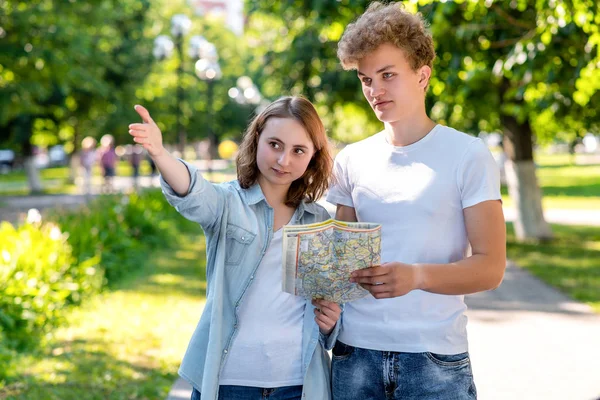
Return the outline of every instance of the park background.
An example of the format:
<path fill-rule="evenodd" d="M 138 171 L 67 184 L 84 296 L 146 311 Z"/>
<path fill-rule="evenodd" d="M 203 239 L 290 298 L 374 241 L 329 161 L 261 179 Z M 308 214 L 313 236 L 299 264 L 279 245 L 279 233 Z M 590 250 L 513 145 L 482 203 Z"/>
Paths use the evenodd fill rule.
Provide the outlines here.
<path fill-rule="evenodd" d="M 206 290 L 204 241 L 199 227 L 180 218 L 165 202 L 147 160 L 142 160 L 139 178 L 133 179 L 130 158 L 134 150 L 126 125 L 139 119 L 132 106 L 143 103 L 160 126 L 170 149 L 197 164 L 215 183 L 236 177 L 232 157 L 250 118 L 260 107 L 282 95 L 301 94 L 315 102 L 336 150 L 382 129 L 363 97 L 355 73 L 341 70 L 335 48 L 345 26 L 363 12 L 369 2 L 344 0 L 222 1 L 145 0 L 35 1 L 0 0 L 0 298 L 0 399 L 164 399 L 172 389 L 179 361 L 200 314 Z M 401 1 L 409 10 L 420 11 L 430 23 L 437 54 L 426 106 L 433 120 L 480 137 L 489 145 L 503 173 L 502 191 L 508 230 L 509 279 L 490 297 L 473 297 L 474 333 L 490 334 L 488 343 L 475 336 L 472 358 L 483 363 L 484 354 L 510 338 L 509 349 L 520 348 L 530 328 L 554 321 L 551 330 L 534 333 L 541 350 L 551 355 L 560 344 L 574 349 L 567 359 L 542 358 L 529 369 L 527 346 L 509 359 L 528 366 L 525 376 L 513 366 L 488 370 L 498 381 L 490 381 L 473 363 L 482 398 L 597 399 L 600 395 L 600 372 L 592 362 L 600 353 L 600 91 L 600 12 L 594 0 L 418 1 Z M 107 133 L 115 138 L 120 159 L 110 195 L 104 194 L 100 166 L 93 169 L 91 190 L 85 191 L 79 160 L 82 138 L 90 136 L 98 140 Z M 508 320 L 524 322 L 504 336 L 492 337 Z M 565 343 L 544 342 L 551 335 L 564 337 Z"/>

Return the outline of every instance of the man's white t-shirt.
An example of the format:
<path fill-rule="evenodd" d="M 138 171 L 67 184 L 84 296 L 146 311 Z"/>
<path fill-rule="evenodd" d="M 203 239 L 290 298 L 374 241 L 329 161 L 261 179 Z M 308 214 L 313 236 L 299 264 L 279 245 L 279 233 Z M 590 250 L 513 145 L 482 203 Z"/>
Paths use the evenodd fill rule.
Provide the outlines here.
<path fill-rule="evenodd" d="M 274 233 L 271 241 L 239 308 L 239 330 L 235 337 L 219 379 L 219 384 L 270 388 L 299 385 L 303 385 L 302 360 L 302 333 L 306 299 L 282 291 L 282 228 Z"/>
<path fill-rule="evenodd" d="M 344 148 L 337 156 L 335 162 L 336 183 L 331 187 L 327 196 L 327 202 L 355 208 L 358 221 L 382 223 L 382 262 L 425 263 L 452 263 L 466 258 L 469 247 L 462 210 L 484 201 L 501 199 L 498 168 L 489 150 L 481 140 L 450 128 L 438 125 L 422 139 L 411 145 L 400 147 L 390 145 L 384 131 Z M 403 296 L 387 299 L 376 299 L 370 295 L 362 299 L 347 303 L 344 310 L 339 340 L 352 346 L 376 350 L 404 352 L 431 352 L 441 354 L 456 354 L 468 351 L 464 296 L 440 295 L 418 290 L 414 290 Z"/>

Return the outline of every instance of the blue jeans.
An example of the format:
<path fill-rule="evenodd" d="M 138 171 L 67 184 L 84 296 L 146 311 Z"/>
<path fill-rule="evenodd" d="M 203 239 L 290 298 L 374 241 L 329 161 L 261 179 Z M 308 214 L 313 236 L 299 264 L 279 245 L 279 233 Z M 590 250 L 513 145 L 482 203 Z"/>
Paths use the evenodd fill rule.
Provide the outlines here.
<path fill-rule="evenodd" d="M 332 388 L 333 400 L 396 400 L 400 399 L 437 400 L 471 400 L 477 397 L 468 353 L 452 355 L 444 355 L 429 353 L 406 353 L 371 350 L 354 347 L 337 341 L 333 349 L 332 372 Z"/>
<path fill-rule="evenodd" d="M 275 388 L 264 388 L 241 386 L 221 385 L 219 388 L 218 400 L 301 400 L 303 387 L 301 386 L 291 386 Z M 195 388 L 192 393 L 191 400 L 201 400 L 201 394 Z"/>

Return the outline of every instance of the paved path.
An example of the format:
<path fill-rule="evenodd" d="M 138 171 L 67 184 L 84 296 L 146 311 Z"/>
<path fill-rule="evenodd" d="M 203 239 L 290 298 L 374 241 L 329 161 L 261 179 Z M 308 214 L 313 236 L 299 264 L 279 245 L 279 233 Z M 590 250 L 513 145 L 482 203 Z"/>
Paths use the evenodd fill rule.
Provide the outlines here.
<path fill-rule="evenodd" d="M 102 179 L 95 179 L 92 187 L 91 194 L 87 195 L 81 194 L 58 194 L 46 195 L 24 196 L 0 196 L 0 221 L 8 221 L 12 223 L 18 223 L 23 221 L 28 210 L 32 208 L 35 208 L 41 211 L 52 208 L 73 208 L 85 204 L 86 202 L 100 194 Z M 133 179 L 129 177 L 115 177 L 114 182 L 114 192 L 119 193 L 125 193 L 134 190 Z M 159 177 L 155 177 L 146 176 L 138 178 L 138 188 L 159 187 Z"/>
<path fill-rule="evenodd" d="M 600 315 L 593 313 L 590 307 L 572 300 L 518 267 L 509 264 L 502 285 L 494 291 L 467 296 L 470 350 L 479 398 L 484 400 L 531 399 L 558 400 L 600 400 L 600 368 L 597 363 L 600 358 Z"/>

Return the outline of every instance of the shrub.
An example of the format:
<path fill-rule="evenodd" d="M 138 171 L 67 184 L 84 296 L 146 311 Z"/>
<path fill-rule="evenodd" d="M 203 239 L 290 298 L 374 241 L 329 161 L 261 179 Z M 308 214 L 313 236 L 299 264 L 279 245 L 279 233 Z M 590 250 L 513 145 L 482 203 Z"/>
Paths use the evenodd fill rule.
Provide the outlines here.
<path fill-rule="evenodd" d="M 170 247 L 176 242 L 178 231 L 188 231 L 197 227 L 197 224 L 186 221 L 168 204 L 159 190 L 147 190 L 139 194 L 106 196 L 102 196 L 76 212 L 62 212 L 49 216 L 52 220 L 56 221 L 69 236 L 68 240 L 73 249 L 73 255 L 79 263 L 93 257 L 98 257 L 103 270 L 106 284 L 111 285 L 128 274 L 140 268 L 148 257 L 148 251 L 158 246 Z"/>
<path fill-rule="evenodd" d="M 199 230 L 198 225 L 185 220 L 168 204 L 159 190 L 149 190 L 140 194 L 109 196 L 101 196 L 79 210 L 59 211 L 50 214 L 47 222 L 42 222 L 39 213 L 30 211 L 29 222 L 17 228 L 6 222 L 0 225 L 0 323 L 0 380 L 16 350 L 21 351 L 36 344 L 62 322 L 68 306 L 77 305 L 89 296 L 98 293 L 105 285 L 112 285 L 130 273 L 141 270 L 147 261 L 149 252 L 158 246 L 169 247 L 176 243 L 179 232 Z"/>
<path fill-rule="evenodd" d="M 72 254 L 72 250 L 65 235 L 55 223 L 27 223 L 17 228 L 4 221 L 0 225 L 0 285 L 0 332 L 1 346 L 5 348 L 0 350 L 0 363 L 7 348 L 21 350 L 38 342 L 44 335 L 62 322 L 65 306 L 77 304 L 86 296 L 98 291 L 102 281 L 96 258 L 93 257 L 82 263 L 75 263 Z"/>

